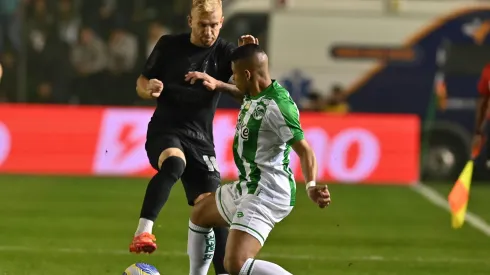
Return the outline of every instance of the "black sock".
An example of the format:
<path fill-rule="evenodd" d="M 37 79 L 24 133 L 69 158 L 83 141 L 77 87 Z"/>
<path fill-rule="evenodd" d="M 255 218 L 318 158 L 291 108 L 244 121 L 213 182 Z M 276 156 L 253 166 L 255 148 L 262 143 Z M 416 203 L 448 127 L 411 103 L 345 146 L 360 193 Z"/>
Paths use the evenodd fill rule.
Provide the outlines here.
<path fill-rule="evenodd" d="M 213 264 L 215 271 L 216 275 L 221 274 L 228 274 L 224 267 L 224 259 L 225 255 L 226 243 L 228 236 L 228 228 L 222 227 L 218 227 L 220 228 L 213 228 L 215 235 L 215 251 L 213 259 Z"/>
<path fill-rule="evenodd" d="M 160 170 L 150 181 L 147 188 L 140 216 L 140 218 L 144 218 L 153 221 L 155 221 L 162 208 L 167 201 L 173 186 L 181 176 L 183 174 L 185 167 L 185 163 L 183 159 L 179 157 L 171 156 L 166 159 L 163 163 Z"/>

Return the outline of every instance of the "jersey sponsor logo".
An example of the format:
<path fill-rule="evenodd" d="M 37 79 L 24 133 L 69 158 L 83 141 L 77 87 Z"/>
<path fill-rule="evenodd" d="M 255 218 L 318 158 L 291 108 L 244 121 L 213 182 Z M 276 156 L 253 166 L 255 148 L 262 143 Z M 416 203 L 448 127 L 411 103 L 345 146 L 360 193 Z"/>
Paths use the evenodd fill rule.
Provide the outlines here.
<path fill-rule="evenodd" d="M 238 136 L 244 140 L 248 140 L 249 136 L 249 128 L 245 125 L 243 121 L 239 121 L 236 126 L 236 129 L 235 136 Z"/>
<path fill-rule="evenodd" d="M 11 148 L 11 136 L 9 131 L 6 125 L 0 121 L 0 166 L 4 163 L 8 156 Z"/>
<path fill-rule="evenodd" d="M 242 128 L 241 126 L 240 132 L 240 136 L 243 140 L 247 141 L 249 137 L 249 128 L 245 126 L 243 126 Z"/>
<path fill-rule="evenodd" d="M 261 120 L 264 116 L 266 111 L 265 107 L 261 105 L 257 105 L 257 107 L 255 108 L 253 113 L 252 116 L 255 120 Z"/>

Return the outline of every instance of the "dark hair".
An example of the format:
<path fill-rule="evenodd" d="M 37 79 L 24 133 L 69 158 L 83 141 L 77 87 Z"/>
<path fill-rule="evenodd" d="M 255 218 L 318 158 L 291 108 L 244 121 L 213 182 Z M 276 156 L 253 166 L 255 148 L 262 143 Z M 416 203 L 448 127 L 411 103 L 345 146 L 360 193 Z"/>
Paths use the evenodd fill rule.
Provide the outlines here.
<path fill-rule="evenodd" d="M 259 45 L 255 44 L 246 44 L 235 49 L 231 55 L 231 61 L 233 62 L 244 59 L 248 59 L 254 57 L 256 54 L 261 53 L 265 53 L 264 51 Z"/>

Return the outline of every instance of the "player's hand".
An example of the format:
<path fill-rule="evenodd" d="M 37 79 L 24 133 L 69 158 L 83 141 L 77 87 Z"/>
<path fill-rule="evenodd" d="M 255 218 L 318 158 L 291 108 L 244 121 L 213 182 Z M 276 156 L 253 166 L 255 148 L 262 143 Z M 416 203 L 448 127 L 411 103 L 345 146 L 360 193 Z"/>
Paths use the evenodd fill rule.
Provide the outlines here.
<path fill-rule="evenodd" d="M 189 81 L 192 84 L 196 84 L 194 83 L 198 80 L 202 80 L 204 85 L 208 90 L 213 91 L 217 89 L 219 87 L 220 81 L 219 81 L 205 73 L 201 72 L 192 71 L 185 75 L 185 81 Z"/>
<path fill-rule="evenodd" d="M 321 208 L 324 208 L 330 205 L 331 201 L 331 198 L 330 193 L 328 189 L 328 186 L 324 185 L 322 186 L 313 186 L 308 188 L 307 193 L 309 198 L 316 204 Z"/>
<path fill-rule="evenodd" d="M 259 45 L 259 40 L 253 36 L 251 35 L 243 35 L 239 38 L 238 42 L 238 46 L 242 46 L 248 44 L 255 44 Z"/>
<path fill-rule="evenodd" d="M 156 79 L 150 79 L 147 86 L 147 92 L 154 98 L 158 98 L 160 95 L 162 91 L 164 86 L 162 82 L 160 80 Z"/>

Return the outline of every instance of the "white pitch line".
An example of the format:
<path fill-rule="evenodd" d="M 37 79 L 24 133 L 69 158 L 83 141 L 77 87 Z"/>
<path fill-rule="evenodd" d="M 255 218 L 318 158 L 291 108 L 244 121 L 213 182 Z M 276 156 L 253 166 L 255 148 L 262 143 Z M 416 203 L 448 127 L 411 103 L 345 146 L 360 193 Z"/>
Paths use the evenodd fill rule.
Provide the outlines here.
<path fill-rule="evenodd" d="M 367 256 L 345 256 L 309 255 L 284 254 L 266 253 L 261 253 L 258 258 L 267 259 L 303 260 L 318 261 L 328 261 L 351 262 L 359 261 L 370 262 L 412 262 L 435 263 L 488 263 L 488 259 L 468 258 L 425 258 L 419 257 L 415 258 L 397 257 L 386 257 L 373 255 Z M 76 254 L 88 254 L 111 255 L 131 255 L 128 250 L 77 249 L 78 248 L 40 248 L 21 246 L 0 246 L 0 252 L 20 252 L 43 253 Z M 158 251 L 156 255 L 171 257 L 188 257 L 186 252 L 178 251 Z"/>
<path fill-rule="evenodd" d="M 422 183 L 417 183 L 419 184 L 413 186 L 412 189 L 424 197 L 429 201 L 435 205 L 449 212 L 450 212 L 450 208 L 448 203 L 446 199 L 442 195 L 432 188 Z M 465 219 L 468 224 L 478 230 L 490 237 L 490 225 L 483 219 L 477 215 L 469 211 L 467 211 Z"/>

